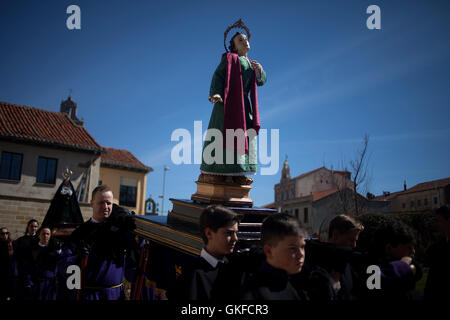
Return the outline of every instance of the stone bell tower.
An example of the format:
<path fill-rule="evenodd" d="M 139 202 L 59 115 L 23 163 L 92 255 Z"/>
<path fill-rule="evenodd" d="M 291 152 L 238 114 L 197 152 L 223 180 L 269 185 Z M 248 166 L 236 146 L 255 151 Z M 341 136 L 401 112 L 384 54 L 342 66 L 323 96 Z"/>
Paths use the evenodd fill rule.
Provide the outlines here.
<path fill-rule="evenodd" d="M 69 95 L 67 100 L 61 102 L 60 108 L 60 112 L 68 114 L 69 117 L 78 125 L 79 125 L 83 126 L 84 121 L 77 118 L 77 103 L 76 103 L 71 99 L 71 95 Z"/>
<path fill-rule="evenodd" d="M 287 159 L 287 155 L 283 165 L 281 178 L 281 182 L 287 181 L 291 179 L 290 174 L 290 170 L 289 165 Z"/>

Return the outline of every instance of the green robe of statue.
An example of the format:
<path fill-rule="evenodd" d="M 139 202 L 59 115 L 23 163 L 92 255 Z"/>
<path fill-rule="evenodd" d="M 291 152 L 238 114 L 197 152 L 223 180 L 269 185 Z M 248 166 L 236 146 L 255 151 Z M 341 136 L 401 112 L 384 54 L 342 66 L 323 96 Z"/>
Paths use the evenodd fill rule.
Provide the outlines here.
<path fill-rule="evenodd" d="M 201 167 L 200 168 L 202 173 L 221 175 L 237 175 L 254 174 L 257 170 L 257 152 L 256 137 L 249 141 L 249 153 L 238 156 L 236 150 L 232 150 L 224 149 L 222 144 L 223 159 L 221 164 L 216 162 L 209 164 L 205 162 L 205 154 L 203 154 Z M 254 72 L 249 61 L 246 57 L 240 56 L 239 58 L 241 66 L 243 87 L 244 95 L 246 122 L 247 129 L 252 128 L 252 107 L 248 96 L 250 91 L 252 78 Z M 224 100 L 224 90 L 225 76 L 227 64 L 227 58 L 223 57 L 213 76 L 210 89 L 210 97 L 218 93 Z M 217 129 L 222 132 L 224 121 L 224 106 L 223 102 L 217 102 L 214 105 L 208 128 L 209 129 Z M 210 141 L 205 141 L 203 148 L 203 152 L 215 157 L 215 147 L 211 146 L 207 146 L 214 142 L 214 138 Z M 263 69 L 259 80 L 257 77 L 257 85 L 262 86 L 266 81 L 266 74 Z M 234 160 L 232 164 L 227 164 L 226 159 L 226 153 L 234 151 Z"/>

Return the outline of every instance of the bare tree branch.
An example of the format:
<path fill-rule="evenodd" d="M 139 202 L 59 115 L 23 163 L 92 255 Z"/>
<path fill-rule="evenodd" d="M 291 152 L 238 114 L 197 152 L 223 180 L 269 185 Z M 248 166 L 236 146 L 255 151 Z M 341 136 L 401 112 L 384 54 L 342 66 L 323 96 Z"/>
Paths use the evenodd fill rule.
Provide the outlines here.
<path fill-rule="evenodd" d="M 368 151 L 369 141 L 370 139 L 368 134 L 365 134 L 362 142 L 362 147 L 358 149 L 355 155 L 355 158 L 348 162 L 348 169 L 343 160 L 341 160 L 341 170 L 350 172 L 351 187 L 347 184 L 347 180 L 343 179 L 345 183 L 339 180 L 333 169 L 331 173 L 331 178 L 338 191 L 339 199 L 342 212 L 354 211 L 354 215 L 358 215 L 364 210 L 363 205 L 359 199 L 359 195 L 361 187 L 365 187 L 367 189 L 369 177 L 370 174 L 368 168 L 369 158 Z M 348 191 L 349 187 L 353 190 L 352 195 Z"/>

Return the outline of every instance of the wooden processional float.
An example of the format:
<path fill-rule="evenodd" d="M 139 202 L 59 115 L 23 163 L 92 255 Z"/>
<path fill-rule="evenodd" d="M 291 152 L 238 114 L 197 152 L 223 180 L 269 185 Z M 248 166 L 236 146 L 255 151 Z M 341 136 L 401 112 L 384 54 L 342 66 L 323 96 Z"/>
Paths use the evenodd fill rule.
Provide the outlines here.
<path fill-rule="evenodd" d="M 253 201 L 249 198 L 250 185 L 230 185 L 222 183 L 209 183 L 197 181 L 197 192 L 191 196 L 191 199 L 178 199 L 170 198 L 172 209 L 167 216 L 146 215 L 142 216 L 136 215 L 136 234 L 147 242 L 147 252 L 142 255 L 147 262 L 145 268 L 145 282 L 142 286 L 148 288 L 152 299 L 164 299 L 166 291 L 170 288 L 177 276 L 182 273 L 184 268 L 192 263 L 200 253 L 204 245 L 199 230 L 199 219 L 203 210 L 210 204 L 220 204 L 243 216 L 239 226 L 237 246 L 235 250 L 244 250 L 260 241 L 260 229 L 262 221 L 265 217 L 277 211 L 273 209 L 253 207 Z"/>

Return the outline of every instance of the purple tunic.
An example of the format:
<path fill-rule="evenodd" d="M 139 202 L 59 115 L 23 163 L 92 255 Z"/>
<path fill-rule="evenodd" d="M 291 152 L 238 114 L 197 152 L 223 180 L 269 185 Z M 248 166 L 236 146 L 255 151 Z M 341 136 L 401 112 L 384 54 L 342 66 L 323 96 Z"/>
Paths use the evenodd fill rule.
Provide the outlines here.
<path fill-rule="evenodd" d="M 124 298 L 123 285 L 122 286 L 125 273 L 125 257 L 120 257 L 113 259 L 109 258 L 99 257 L 94 254 L 90 254 L 85 272 L 85 285 L 83 291 L 83 300 L 118 300 Z"/>
<path fill-rule="evenodd" d="M 381 281 L 381 288 L 379 289 L 367 290 L 368 298 L 374 300 L 390 300 L 394 301 L 403 300 L 411 300 L 414 296 L 415 284 L 416 280 L 413 271 L 407 263 L 400 260 L 391 260 L 387 258 L 379 265 L 381 273 L 380 275 Z"/>
<path fill-rule="evenodd" d="M 56 287 L 57 269 L 59 254 L 52 246 L 42 247 L 36 244 L 32 249 L 30 262 L 26 268 L 25 275 L 25 285 L 32 288 L 33 298 L 37 300 L 56 300 Z"/>
<path fill-rule="evenodd" d="M 88 253 L 87 264 L 84 273 L 84 282 L 82 285 L 82 300 L 120 300 L 125 298 L 124 294 L 123 285 L 124 278 L 133 274 L 133 272 L 124 273 L 135 268 L 135 262 L 129 258 L 129 253 L 135 249 L 136 243 L 133 236 L 130 232 L 124 232 L 112 226 L 105 223 L 95 223 L 91 219 L 80 226 L 72 235 L 71 241 L 76 246 L 72 246 L 71 251 L 75 254 L 69 255 L 68 260 L 77 261 L 76 265 L 81 265 L 82 256 L 77 254 L 86 249 Z"/>
<path fill-rule="evenodd" d="M 382 289 L 392 292 L 401 293 L 414 289 L 415 285 L 415 278 L 412 270 L 409 265 L 405 262 L 400 260 L 391 261 L 381 266 L 381 285 Z"/>

